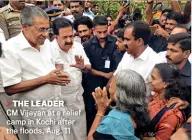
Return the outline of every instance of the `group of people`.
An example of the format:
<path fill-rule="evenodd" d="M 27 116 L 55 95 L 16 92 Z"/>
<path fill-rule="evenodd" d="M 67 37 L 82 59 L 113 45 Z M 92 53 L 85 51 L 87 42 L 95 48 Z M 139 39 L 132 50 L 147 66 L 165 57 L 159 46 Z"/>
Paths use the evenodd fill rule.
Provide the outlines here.
<path fill-rule="evenodd" d="M 191 1 L 187 1 L 183 12 L 179 5 L 178 1 L 171 1 L 171 9 L 165 9 L 161 11 L 161 15 L 158 20 L 154 19 L 152 9 L 154 0 L 147 0 L 146 11 L 146 21 L 142 21 L 142 15 L 137 8 L 132 14 L 132 20 L 124 18 L 130 9 L 130 4 L 124 2 L 114 22 L 109 15 L 104 16 L 92 11 L 92 0 L 70 0 L 68 4 L 61 0 L 53 0 L 48 2 L 48 7 L 39 3 L 29 3 L 29 1 L 14 0 L 10 0 L 9 4 L 0 9 L 0 40 L 2 48 L 2 54 L 0 60 L 0 66 L 2 85 L 0 89 L 0 107 L 2 111 L 0 113 L 0 139 L 6 139 L 35 140 L 135 140 L 139 139 L 144 140 L 189 140 L 191 128 Z M 18 109 L 22 110 L 35 111 L 65 111 L 78 110 L 82 111 L 79 116 L 66 116 L 62 114 L 58 116 L 41 116 L 37 117 L 19 116 L 9 116 L 7 119 L 6 109 L 14 108 L 13 104 L 7 106 L 7 100 L 19 100 L 23 101 L 27 100 L 34 101 L 38 100 L 55 101 L 55 100 L 64 101 L 65 107 L 41 107 L 23 106 Z M 27 124 L 23 127 L 30 130 L 41 129 L 44 134 L 7 134 L 6 129 L 6 119 L 15 120 L 33 120 L 35 123 L 38 119 L 46 121 L 53 118 L 57 123 L 59 120 L 68 119 L 75 120 L 74 124 L 70 126 L 70 133 L 66 133 L 66 125 L 37 125 Z M 59 130 L 60 134 L 48 133 L 48 130 Z M 16 125 L 14 129 L 18 129 L 23 126 Z"/>

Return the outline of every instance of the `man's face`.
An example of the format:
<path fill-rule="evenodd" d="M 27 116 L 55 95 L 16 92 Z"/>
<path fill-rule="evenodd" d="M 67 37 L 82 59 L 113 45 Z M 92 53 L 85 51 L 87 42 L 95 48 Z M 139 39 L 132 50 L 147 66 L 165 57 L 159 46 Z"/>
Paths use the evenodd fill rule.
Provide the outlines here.
<path fill-rule="evenodd" d="M 83 11 L 82 7 L 79 2 L 70 2 L 70 7 L 71 13 L 75 16 L 81 15 Z"/>
<path fill-rule="evenodd" d="M 162 14 L 159 20 L 161 26 L 165 26 L 167 18 L 167 13 L 166 12 Z"/>
<path fill-rule="evenodd" d="M 122 38 L 117 37 L 117 41 L 116 42 L 117 48 L 119 52 L 123 52 L 126 51 L 126 50 L 124 42 Z"/>
<path fill-rule="evenodd" d="M 94 33 L 97 38 L 99 41 L 100 42 L 105 42 L 106 38 L 108 34 L 107 35 L 108 26 L 106 25 L 98 25 L 94 27 Z"/>
<path fill-rule="evenodd" d="M 179 44 L 168 43 L 167 51 L 166 56 L 167 61 L 168 63 L 172 63 L 176 65 L 177 65 L 184 61 L 185 55 L 185 54 L 179 46 Z"/>
<path fill-rule="evenodd" d="M 84 0 L 84 8 L 89 9 L 91 6 L 91 0 Z"/>
<path fill-rule="evenodd" d="M 109 26 L 111 26 L 111 19 L 112 21 L 111 17 L 107 17 L 108 25 Z"/>
<path fill-rule="evenodd" d="M 96 8 L 96 13 L 99 13 L 100 11 L 99 7 L 98 6 L 94 7 Z"/>
<path fill-rule="evenodd" d="M 43 45 L 45 40 L 48 36 L 50 28 L 49 25 L 49 19 L 38 17 L 34 17 L 33 21 L 33 25 L 31 26 L 29 26 L 23 27 L 23 29 L 26 33 L 26 35 L 27 33 L 29 37 L 30 35 L 30 40 L 27 40 L 30 42 L 36 45 Z"/>
<path fill-rule="evenodd" d="M 22 10 L 25 6 L 25 0 L 10 0 L 11 5 L 12 5 L 18 9 L 16 10 Z"/>
<path fill-rule="evenodd" d="M 78 34 L 81 39 L 82 42 L 84 42 L 90 39 L 92 35 L 92 29 L 89 29 L 87 25 L 79 25 L 77 31 L 78 29 Z"/>
<path fill-rule="evenodd" d="M 137 42 L 139 41 L 135 40 L 135 38 L 132 34 L 133 30 L 133 27 L 129 27 L 125 30 L 124 35 L 124 42 L 126 49 L 127 53 L 133 55 L 137 54 L 138 50 L 138 46 L 139 47 Z"/>
<path fill-rule="evenodd" d="M 41 8 L 41 9 L 45 9 L 46 8 L 45 3 L 45 1 L 43 0 L 36 0 L 35 5 Z"/>
<path fill-rule="evenodd" d="M 167 19 L 165 26 L 165 30 L 170 34 L 171 32 L 177 24 L 177 22 L 176 21 L 171 19 Z"/>
<path fill-rule="evenodd" d="M 74 39 L 73 35 L 73 31 L 72 27 L 67 27 L 59 29 L 59 35 L 56 36 L 57 41 L 59 45 L 59 46 L 61 49 L 62 50 L 66 52 L 68 52 L 71 47 L 72 47 L 73 43 L 73 39 Z"/>
<path fill-rule="evenodd" d="M 62 10 L 64 10 L 64 6 L 62 2 L 60 1 L 62 0 L 54 0 L 53 2 L 53 6 L 58 8 Z"/>

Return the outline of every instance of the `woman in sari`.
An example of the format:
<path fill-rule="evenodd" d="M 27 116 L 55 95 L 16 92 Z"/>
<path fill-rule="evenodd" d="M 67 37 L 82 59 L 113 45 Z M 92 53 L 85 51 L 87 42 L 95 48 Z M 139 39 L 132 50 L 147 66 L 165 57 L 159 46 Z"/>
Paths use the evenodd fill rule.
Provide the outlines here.
<path fill-rule="evenodd" d="M 151 120 L 148 131 L 149 132 L 145 135 L 148 137 L 143 137 L 143 140 L 169 140 L 171 135 L 181 126 L 185 119 L 184 115 L 179 109 L 173 110 L 174 105 L 169 108 L 166 105 L 172 97 L 177 97 L 183 100 L 187 100 L 187 93 L 186 89 L 181 80 L 180 75 L 179 69 L 173 64 L 165 63 L 160 63 L 162 64 L 157 64 L 153 69 L 149 80 L 151 89 L 155 93 L 152 98 L 152 101 L 148 104 L 148 108 L 149 116 Z"/>

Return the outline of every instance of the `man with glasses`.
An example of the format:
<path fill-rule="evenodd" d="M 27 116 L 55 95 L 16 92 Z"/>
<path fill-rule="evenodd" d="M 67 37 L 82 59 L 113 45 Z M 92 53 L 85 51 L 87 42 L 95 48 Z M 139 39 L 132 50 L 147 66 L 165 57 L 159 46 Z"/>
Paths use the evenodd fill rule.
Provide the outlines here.
<path fill-rule="evenodd" d="M 21 13 L 21 17 L 22 32 L 17 36 L 9 40 L 3 44 L 3 56 L 0 62 L 2 78 L 4 88 L 6 93 L 11 96 L 15 94 L 15 99 L 19 101 L 37 101 L 35 100 L 44 101 L 54 101 L 60 99 L 60 87 L 57 85 L 67 85 L 70 81 L 68 77 L 62 70 L 63 66 L 62 64 L 63 62 L 60 56 L 58 51 L 51 46 L 50 42 L 46 39 L 48 35 L 49 27 L 49 19 L 46 13 L 40 8 L 36 6 L 30 7 L 26 5 L 24 9 Z M 38 116 L 38 117 L 22 115 L 22 120 L 31 120 L 35 123 L 33 124 L 26 123 L 23 127 L 34 132 L 37 128 L 39 131 L 39 133 L 29 133 L 29 140 L 52 140 L 56 139 L 62 135 L 56 135 L 56 133 L 47 133 L 52 131 L 60 131 L 55 124 L 42 125 L 36 122 L 38 121 L 46 121 L 50 119 L 58 119 L 54 115 Z M 37 111 L 41 112 L 46 111 L 55 111 L 57 108 L 46 106 L 35 107 L 31 106 L 20 106 L 19 110 Z"/>

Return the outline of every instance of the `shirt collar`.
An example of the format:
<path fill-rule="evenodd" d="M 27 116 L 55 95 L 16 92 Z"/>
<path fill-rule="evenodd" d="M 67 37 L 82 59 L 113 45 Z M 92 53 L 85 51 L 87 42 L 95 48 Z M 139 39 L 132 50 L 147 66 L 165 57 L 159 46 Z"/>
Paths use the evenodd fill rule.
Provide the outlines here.
<path fill-rule="evenodd" d="M 22 41 L 20 43 L 20 47 L 22 50 L 28 48 L 33 48 L 25 37 L 22 31 L 21 32 L 18 36 L 20 41 L 21 39 Z M 42 46 L 44 45 L 40 45 L 40 48 L 44 47 Z M 45 41 L 46 41 L 46 40 L 45 39 Z M 45 42 L 44 43 L 45 45 Z"/>
<path fill-rule="evenodd" d="M 93 43 L 99 43 L 99 42 L 96 36 L 94 36 L 92 42 Z M 109 42 L 114 41 L 110 38 L 109 34 L 106 39 L 106 42 Z"/>
<path fill-rule="evenodd" d="M 181 75 L 190 76 L 191 76 L 191 64 L 188 59 L 186 63 L 184 66 L 180 71 Z"/>
<path fill-rule="evenodd" d="M 144 61 L 146 61 L 149 54 L 150 54 L 150 50 L 149 46 L 147 46 L 143 53 L 137 58 L 135 59 L 140 59 Z"/>
<path fill-rule="evenodd" d="M 21 40 L 20 44 L 20 48 L 23 49 L 29 48 L 32 47 L 27 40 L 24 35 L 22 31 L 21 32 L 18 36 L 19 38 L 19 40 Z"/>
<path fill-rule="evenodd" d="M 16 12 L 20 12 L 22 11 L 16 10 L 12 7 L 10 3 L 8 5 L 8 9 L 11 13 L 12 11 Z"/>

